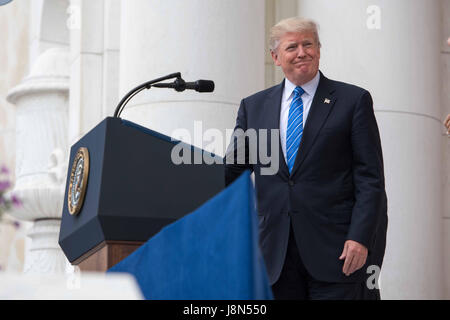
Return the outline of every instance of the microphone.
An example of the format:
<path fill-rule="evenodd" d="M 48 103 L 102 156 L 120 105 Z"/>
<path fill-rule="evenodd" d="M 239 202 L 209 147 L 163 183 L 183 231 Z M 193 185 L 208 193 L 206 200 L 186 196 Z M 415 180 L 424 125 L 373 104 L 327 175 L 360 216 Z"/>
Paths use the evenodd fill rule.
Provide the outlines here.
<path fill-rule="evenodd" d="M 181 78 L 177 78 L 173 83 L 157 83 L 152 85 L 152 87 L 167 88 L 172 88 L 179 92 L 181 92 L 187 89 L 190 90 L 194 90 L 198 92 L 213 92 L 215 87 L 215 85 L 213 81 L 209 80 L 198 80 L 194 82 L 186 82 L 182 79 Z"/>
<path fill-rule="evenodd" d="M 198 80 L 194 82 L 185 82 L 181 77 L 181 72 L 176 72 L 163 77 L 148 81 L 136 87 L 126 94 L 121 100 L 117 106 L 114 113 L 114 118 L 119 118 L 121 113 L 126 105 L 134 96 L 140 92 L 145 89 L 150 89 L 151 87 L 168 88 L 173 88 L 177 91 L 181 92 L 187 89 L 190 90 L 195 90 L 198 92 L 213 92 L 215 86 L 213 81 L 209 80 Z M 175 78 L 177 79 L 172 83 L 161 83 L 159 82 L 167 80 Z"/>
<path fill-rule="evenodd" d="M 187 82 L 186 85 L 186 89 L 192 89 L 198 92 L 213 92 L 215 88 L 215 85 L 213 81 L 211 80 L 198 80 L 194 82 Z"/>

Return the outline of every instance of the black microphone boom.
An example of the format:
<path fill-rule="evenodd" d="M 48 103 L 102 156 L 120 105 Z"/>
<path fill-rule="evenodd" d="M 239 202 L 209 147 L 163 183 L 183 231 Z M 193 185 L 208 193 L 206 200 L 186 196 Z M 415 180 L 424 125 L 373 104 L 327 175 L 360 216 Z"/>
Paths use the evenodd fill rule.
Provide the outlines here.
<path fill-rule="evenodd" d="M 181 74 L 177 72 L 154 80 L 148 81 L 136 87 L 126 94 L 119 103 L 114 112 L 114 117 L 118 118 L 123 110 L 125 106 L 136 94 L 145 89 L 150 89 L 151 87 L 168 88 L 174 88 L 175 90 L 180 92 L 186 90 L 186 89 L 195 90 L 199 92 L 214 92 L 214 82 L 210 80 L 198 80 L 194 82 L 186 82 L 181 78 Z M 177 79 L 172 83 L 156 83 L 173 78 Z"/>

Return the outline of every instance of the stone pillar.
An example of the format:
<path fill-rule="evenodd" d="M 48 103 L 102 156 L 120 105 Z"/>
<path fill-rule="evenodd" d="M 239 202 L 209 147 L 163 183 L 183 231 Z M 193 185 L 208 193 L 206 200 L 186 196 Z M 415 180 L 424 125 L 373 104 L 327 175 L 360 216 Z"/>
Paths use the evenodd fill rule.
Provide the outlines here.
<path fill-rule="evenodd" d="M 443 200 L 443 216 L 444 238 L 444 265 L 446 289 L 445 299 L 450 299 L 450 218 L 450 142 L 450 137 L 446 136 L 444 127 L 442 127 L 443 172 L 442 170 L 443 180 L 442 196 Z M 450 38 L 450 20 L 448 19 L 450 16 L 450 0 L 442 0 L 441 15 L 443 23 L 441 27 L 441 45 L 442 81 L 441 79 L 442 89 L 442 93 L 441 97 L 442 105 L 442 121 L 450 112 L 450 44 L 447 44 L 447 39 Z"/>
<path fill-rule="evenodd" d="M 12 1 L 6 5 L 0 6 L 0 30 L 4 30 L 0 35 L 0 43 L 2 43 L 2 50 L 0 50 L 0 96 L 0 163 L 8 167 L 10 171 L 9 179 L 14 182 L 15 148 L 15 121 L 16 117 L 15 112 L 15 107 L 6 102 L 6 97 L 9 89 L 13 87 L 19 83 L 27 73 L 29 66 L 27 62 L 29 55 L 27 48 L 30 35 L 30 17 L 33 11 L 30 8 L 30 3 L 18 1 Z M 12 221 L 8 215 L 3 215 L 3 221 L 0 221 L 0 267 L 1 271 L 11 271 L 20 272 L 23 268 L 23 261 L 24 233 L 27 226 L 21 223 L 18 229 L 11 224 Z"/>
<path fill-rule="evenodd" d="M 142 92 L 131 100 L 122 114 L 123 118 L 133 121 L 170 136 L 176 129 L 185 128 L 193 135 L 194 129 L 194 121 L 202 121 L 202 131 L 212 128 L 219 129 L 224 136 L 222 150 L 215 150 L 217 154 L 223 155 L 228 141 L 225 141 L 225 129 L 234 127 L 240 99 L 264 88 L 264 1 L 256 0 L 237 0 L 149 1 L 121 1 L 120 70 L 120 96 L 124 95 L 133 88 L 146 81 L 179 71 L 185 80 L 210 79 L 215 82 L 215 91 L 211 93 L 201 93 L 190 91 L 179 93 L 172 90 L 153 88 Z M 206 147 L 200 141 L 192 139 L 191 143 L 199 147 Z"/>
<path fill-rule="evenodd" d="M 46 51 L 38 57 L 29 75 L 17 86 L 10 91 L 7 98 L 9 102 L 16 105 L 16 180 L 13 193 L 19 196 L 23 203 L 22 208 L 14 210 L 11 214 L 20 220 L 35 221 L 28 234 L 32 240 L 31 247 L 25 256 L 24 273 L 64 273 L 66 266 L 66 259 L 58 243 L 58 239 L 63 200 L 68 157 L 67 134 L 67 120 L 69 77 L 69 57 L 68 50 L 53 48 Z"/>
<path fill-rule="evenodd" d="M 104 63 L 103 59 L 104 41 L 104 0 L 70 0 L 70 6 L 74 9 L 73 18 L 73 27 L 70 28 L 70 90 L 69 113 L 69 145 L 73 145 L 76 142 L 103 119 L 103 91 L 104 85 L 103 73 Z M 113 78 L 108 80 L 112 82 Z"/>
<path fill-rule="evenodd" d="M 265 33 L 266 31 L 266 42 L 265 67 L 265 84 L 267 88 L 279 84 L 284 78 L 284 74 L 281 68 L 274 65 L 273 60 L 270 53 L 269 44 L 269 39 L 270 29 L 280 20 L 294 16 L 297 11 L 298 4 L 298 0 L 265 0 L 266 12 L 266 16 L 265 23 L 266 28 Z"/>
<path fill-rule="evenodd" d="M 120 11 L 120 0 L 70 0 L 70 7 L 73 11 L 70 21 L 70 50 L 71 54 L 70 61 L 69 141 L 69 145 L 73 144 L 106 117 L 113 115 L 115 107 L 119 101 L 118 93 L 119 75 Z"/>
<path fill-rule="evenodd" d="M 338 1 L 326 0 L 299 0 L 298 14 L 315 20 L 320 24 L 321 50 L 321 70 L 330 78 L 352 83 L 368 89 L 373 95 L 375 111 L 380 130 L 384 156 L 389 221 L 386 253 L 381 278 L 382 299 L 438 299 L 443 297 L 443 280 L 442 193 L 442 130 L 440 91 L 440 3 L 436 1 L 408 0 L 387 1 L 349 0 Z"/>

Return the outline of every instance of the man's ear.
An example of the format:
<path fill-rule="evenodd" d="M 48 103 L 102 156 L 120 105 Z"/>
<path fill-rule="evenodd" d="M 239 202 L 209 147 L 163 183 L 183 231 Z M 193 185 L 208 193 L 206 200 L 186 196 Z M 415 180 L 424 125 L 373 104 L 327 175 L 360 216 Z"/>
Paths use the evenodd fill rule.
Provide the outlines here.
<path fill-rule="evenodd" d="M 275 65 L 278 66 L 282 65 L 281 64 L 278 59 L 278 55 L 277 55 L 276 51 L 271 50 L 270 52 Z"/>

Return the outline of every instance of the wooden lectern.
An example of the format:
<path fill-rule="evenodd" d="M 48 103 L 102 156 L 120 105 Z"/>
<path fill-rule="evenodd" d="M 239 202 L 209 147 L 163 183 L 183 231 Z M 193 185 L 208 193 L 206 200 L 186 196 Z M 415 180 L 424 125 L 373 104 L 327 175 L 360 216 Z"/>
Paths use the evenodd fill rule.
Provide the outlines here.
<path fill-rule="evenodd" d="M 131 122 L 117 118 L 107 117 L 71 147 L 70 156 L 59 241 L 61 247 L 68 260 L 74 265 L 78 265 L 82 271 L 97 271 L 104 272 L 130 254 L 166 225 L 173 222 L 194 210 L 225 187 L 223 159 L 205 151 L 178 141 L 172 141 L 171 138 Z M 205 158 L 214 160 L 214 164 L 205 164 Z M 184 162 L 174 161 L 174 157 L 182 158 Z"/>
<path fill-rule="evenodd" d="M 72 264 L 78 266 L 81 271 L 91 271 L 106 272 L 110 268 L 125 258 L 141 246 L 145 242 L 123 241 L 104 241 L 75 260 Z"/>

